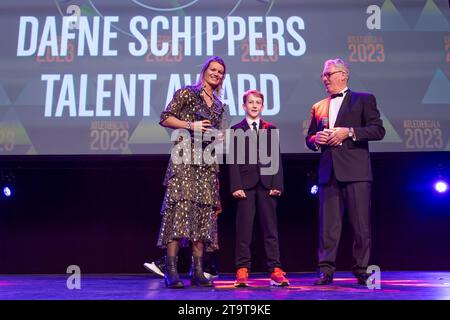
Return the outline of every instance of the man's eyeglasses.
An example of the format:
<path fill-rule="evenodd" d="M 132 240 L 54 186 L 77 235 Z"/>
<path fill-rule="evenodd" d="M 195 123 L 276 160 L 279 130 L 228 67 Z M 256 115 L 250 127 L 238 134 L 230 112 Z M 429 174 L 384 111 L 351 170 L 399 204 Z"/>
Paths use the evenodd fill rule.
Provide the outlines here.
<path fill-rule="evenodd" d="M 325 77 L 329 79 L 332 75 L 340 72 L 345 72 L 341 70 L 337 71 L 331 72 L 326 72 L 320 75 L 321 78 Z"/>

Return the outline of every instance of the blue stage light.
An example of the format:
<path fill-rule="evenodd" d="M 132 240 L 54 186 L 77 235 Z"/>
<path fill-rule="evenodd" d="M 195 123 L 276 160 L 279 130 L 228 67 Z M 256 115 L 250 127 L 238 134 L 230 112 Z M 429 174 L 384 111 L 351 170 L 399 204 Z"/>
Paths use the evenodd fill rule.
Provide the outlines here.
<path fill-rule="evenodd" d="M 448 191 L 448 185 L 446 181 L 442 180 L 439 180 L 435 182 L 434 187 L 435 191 L 442 194 Z"/>
<path fill-rule="evenodd" d="M 314 186 L 313 184 L 310 190 L 310 193 L 313 195 L 317 194 L 319 188 L 318 187 L 315 183 Z"/>
<path fill-rule="evenodd" d="M 13 192 L 12 193 L 12 188 L 11 188 L 8 186 L 4 186 L 3 188 L 3 192 L 4 196 L 8 197 L 12 196 Z"/>

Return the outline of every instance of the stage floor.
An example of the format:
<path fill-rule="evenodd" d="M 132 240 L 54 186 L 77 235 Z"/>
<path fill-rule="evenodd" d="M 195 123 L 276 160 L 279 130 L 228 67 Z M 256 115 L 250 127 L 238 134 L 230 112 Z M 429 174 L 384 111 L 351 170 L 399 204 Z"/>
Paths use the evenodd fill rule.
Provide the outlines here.
<path fill-rule="evenodd" d="M 148 274 L 90 274 L 81 276 L 81 289 L 68 290 L 66 283 L 69 275 L 0 275 L 0 300 L 159 300 L 450 300 L 450 271 L 418 272 L 414 271 L 402 272 L 383 271 L 381 275 L 381 288 L 371 290 L 366 287 L 358 285 L 350 272 L 336 272 L 334 282 L 331 286 L 321 287 L 312 286 L 315 279 L 315 273 L 291 273 L 287 275 L 291 283 L 290 287 L 270 287 L 268 275 L 260 273 L 251 275 L 250 288 L 233 288 L 234 275 L 230 274 L 221 275 L 215 282 L 215 288 L 201 288 L 188 286 L 182 290 L 166 289 L 161 278 Z M 182 276 L 185 286 L 189 284 L 186 274 Z"/>

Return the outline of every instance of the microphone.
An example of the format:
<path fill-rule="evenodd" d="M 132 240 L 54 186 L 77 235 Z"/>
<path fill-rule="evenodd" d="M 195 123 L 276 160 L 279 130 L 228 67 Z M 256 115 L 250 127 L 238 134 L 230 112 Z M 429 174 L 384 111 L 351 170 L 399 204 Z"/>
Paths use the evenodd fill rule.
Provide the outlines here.
<path fill-rule="evenodd" d="M 329 118 L 327 117 L 323 117 L 321 120 L 322 130 L 325 129 L 329 128 Z"/>

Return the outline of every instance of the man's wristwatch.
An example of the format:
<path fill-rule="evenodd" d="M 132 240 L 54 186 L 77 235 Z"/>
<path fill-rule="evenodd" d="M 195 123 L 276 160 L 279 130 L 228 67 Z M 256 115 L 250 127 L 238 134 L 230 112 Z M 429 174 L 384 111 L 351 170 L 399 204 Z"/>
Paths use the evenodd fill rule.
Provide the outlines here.
<path fill-rule="evenodd" d="M 350 126 L 348 133 L 348 137 L 352 139 L 354 139 L 354 129 L 351 127 Z"/>

